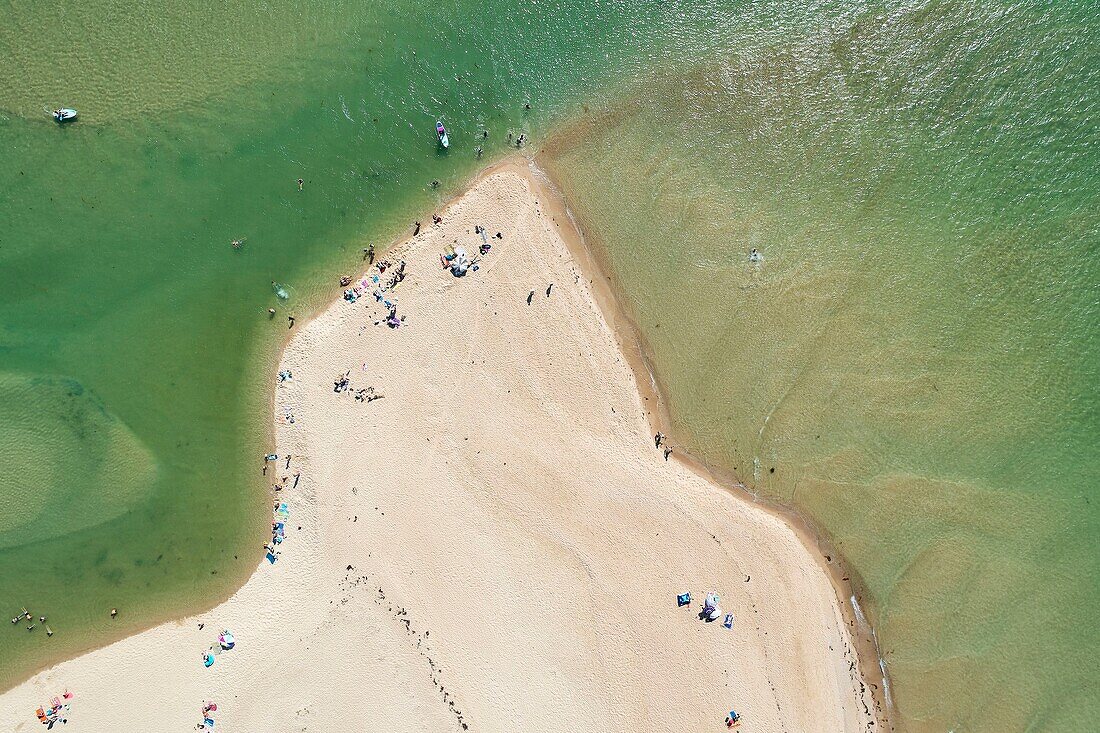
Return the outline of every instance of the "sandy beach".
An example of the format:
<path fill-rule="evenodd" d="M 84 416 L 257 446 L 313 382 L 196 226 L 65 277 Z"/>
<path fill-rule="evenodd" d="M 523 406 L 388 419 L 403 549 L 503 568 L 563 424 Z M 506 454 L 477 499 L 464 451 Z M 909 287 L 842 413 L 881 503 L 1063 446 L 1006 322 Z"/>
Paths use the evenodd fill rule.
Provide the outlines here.
<path fill-rule="evenodd" d="M 737 710 L 742 731 L 857 731 L 878 728 L 837 594 L 812 551 L 781 518 L 722 488 L 656 447 L 635 377 L 594 297 L 589 279 L 562 237 L 570 222 L 551 215 L 546 192 L 531 169 L 513 162 L 485 174 L 410 240 L 381 256 L 391 267 L 371 270 L 360 298 L 339 300 L 295 332 L 278 369 L 291 375 L 274 388 L 276 460 L 269 463 L 268 479 L 287 482 L 273 501 L 286 503 L 285 540 L 234 596 L 208 613 L 166 624 L 51 668 L 0 696 L 0 731 L 39 731 L 35 710 L 66 691 L 73 693 L 65 731 L 183 731 L 201 725 L 203 701 L 214 701 L 217 731 L 437 731 L 724 730 L 726 713 Z M 441 254 L 458 245 L 474 257 L 486 239 L 492 246 L 462 278 L 442 268 Z M 714 590 L 733 628 L 697 618 L 704 595 Z M 205 669 L 203 655 L 227 628 L 237 640 Z M 373 297 L 374 289 L 395 305 L 400 327 L 386 325 L 387 307 Z M 403 260 L 405 278 L 382 292 Z M 691 592 L 691 607 L 677 607 L 676 595 Z"/>

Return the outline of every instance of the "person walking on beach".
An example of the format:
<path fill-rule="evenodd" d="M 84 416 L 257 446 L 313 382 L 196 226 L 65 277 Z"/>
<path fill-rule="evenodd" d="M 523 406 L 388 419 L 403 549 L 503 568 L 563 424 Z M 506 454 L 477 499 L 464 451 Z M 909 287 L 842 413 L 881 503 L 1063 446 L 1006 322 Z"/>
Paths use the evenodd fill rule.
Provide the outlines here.
<path fill-rule="evenodd" d="M 655 447 L 660 448 L 663 441 L 665 437 L 662 433 L 658 431 L 655 435 Z"/>
<path fill-rule="evenodd" d="M 672 453 L 673 452 L 671 448 L 666 446 L 664 450 L 664 457 L 665 461 L 668 461 L 669 457 Z"/>
<path fill-rule="evenodd" d="M 286 456 L 286 469 L 289 469 L 290 464 L 292 457 L 291 453 Z"/>
<path fill-rule="evenodd" d="M 293 327 L 295 323 L 295 317 L 293 316 L 288 316 L 288 321 L 289 323 L 288 328 L 293 328 Z"/>
<path fill-rule="evenodd" d="M 301 473 L 298 470 L 294 475 L 294 481 L 292 487 L 292 488 L 296 488 L 299 482 Z"/>
<path fill-rule="evenodd" d="M 533 297 L 535 291 L 531 290 L 527 298 L 527 305 L 531 305 Z"/>
<path fill-rule="evenodd" d="M 546 296 L 550 298 L 552 287 L 553 289 L 553 283 L 550 283 L 547 288 L 546 291 Z"/>

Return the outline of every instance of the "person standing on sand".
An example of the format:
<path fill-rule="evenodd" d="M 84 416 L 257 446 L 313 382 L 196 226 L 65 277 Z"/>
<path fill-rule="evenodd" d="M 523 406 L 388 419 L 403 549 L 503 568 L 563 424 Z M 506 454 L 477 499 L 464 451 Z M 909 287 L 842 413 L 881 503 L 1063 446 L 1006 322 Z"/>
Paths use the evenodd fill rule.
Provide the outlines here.
<path fill-rule="evenodd" d="M 531 305 L 533 297 L 535 291 L 531 290 L 527 298 L 527 305 Z"/>
<path fill-rule="evenodd" d="M 662 433 L 658 431 L 655 435 L 655 447 L 660 448 L 663 441 L 665 437 Z"/>
<path fill-rule="evenodd" d="M 288 316 L 288 320 L 289 324 L 288 328 L 293 328 L 293 327 L 295 323 L 295 317 L 291 316 Z"/>
<path fill-rule="evenodd" d="M 294 480 L 292 488 L 296 488 L 299 482 L 301 473 L 298 470 L 294 475 Z"/>
<path fill-rule="evenodd" d="M 553 289 L 553 283 L 550 283 L 547 288 L 546 291 L 546 296 L 550 298 L 552 287 Z"/>
<path fill-rule="evenodd" d="M 664 457 L 665 461 L 668 461 L 669 457 L 672 453 L 673 452 L 671 448 L 666 446 L 664 450 Z"/>
<path fill-rule="evenodd" d="M 289 469 L 290 463 L 292 458 L 292 454 L 288 454 L 286 458 L 286 469 Z"/>

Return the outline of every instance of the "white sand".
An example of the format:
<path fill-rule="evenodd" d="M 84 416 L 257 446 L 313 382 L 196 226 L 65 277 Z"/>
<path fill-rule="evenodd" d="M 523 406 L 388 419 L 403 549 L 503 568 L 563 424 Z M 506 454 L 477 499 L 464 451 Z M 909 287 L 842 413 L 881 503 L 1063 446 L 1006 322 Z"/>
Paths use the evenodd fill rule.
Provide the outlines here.
<path fill-rule="evenodd" d="M 373 298 L 338 303 L 299 330 L 283 357 L 295 378 L 276 389 L 276 414 L 292 407 L 296 422 L 277 425 L 278 454 L 291 453 L 302 478 L 299 488 L 282 492 L 292 512 L 279 563 L 261 567 L 233 597 L 208 614 L 159 627 L 55 667 L 0 696 L 0 731 L 42 731 L 33 709 L 67 688 L 75 693 L 66 732 L 190 731 L 199 722 L 202 700 L 218 702 L 217 731 L 456 731 L 527 731 L 724 730 L 723 716 L 733 706 L 749 731 L 856 731 L 872 722 L 835 592 L 810 551 L 783 521 L 706 480 L 655 450 L 633 376 L 572 257 L 523 168 L 504 167 L 481 181 L 445 213 L 445 220 L 387 256 L 408 261 L 408 277 L 394 292 L 406 321 L 398 330 L 372 325 L 381 313 Z M 476 254 L 475 223 L 503 233 L 477 271 L 459 280 L 440 268 L 438 253 L 455 239 Z M 723 609 L 737 614 L 733 631 L 696 619 L 703 594 L 720 592 Z M 199 657 L 223 627 L 234 631 L 239 645 L 205 670 Z M 372 385 L 386 396 L 369 404 L 333 391 L 334 377 L 350 369 L 351 389 Z M 693 593 L 693 608 L 677 608 L 673 597 L 686 589 Z"/>

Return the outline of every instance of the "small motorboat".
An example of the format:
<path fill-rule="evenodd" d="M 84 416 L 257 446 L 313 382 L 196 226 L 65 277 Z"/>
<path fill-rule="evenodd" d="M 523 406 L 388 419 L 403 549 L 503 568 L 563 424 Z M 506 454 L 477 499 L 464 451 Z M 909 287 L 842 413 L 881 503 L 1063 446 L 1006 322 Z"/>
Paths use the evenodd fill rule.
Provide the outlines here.
<path fill-rule="evenodd" d="M 443 148 L 449 148 L 449 140 L 447 132 L 441 121 L 437 121 L 436 129 L 439 141 Z"/>
<path fill-rule="evenodd" d="M 79 114 L 75 109 L 69 108 L 60 108 L 53 111 L 53 116 L 56 121 L 60 123 L 69 122 L 75 120 Z"/>

